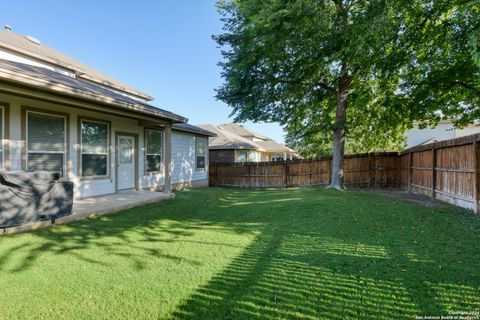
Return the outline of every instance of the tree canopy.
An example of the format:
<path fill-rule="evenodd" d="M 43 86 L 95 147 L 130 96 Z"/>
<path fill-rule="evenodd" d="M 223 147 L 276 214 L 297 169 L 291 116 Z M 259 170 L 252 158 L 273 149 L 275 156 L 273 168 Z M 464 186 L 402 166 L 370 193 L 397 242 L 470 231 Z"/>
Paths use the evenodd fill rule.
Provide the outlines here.
<path fill-rule="evenodd" d="M 405 19 L 405 39 L 402 50 L 406 53 L 405 62 L 400 71 L 401 81 L 395 97 L 396 103 L 406 105 L 411 112 L 410 117 L 417 121 L 434 123 L 443 118 L 451 119 L 459 126 L 463 126 L 476 120 L 480 119 L 480 56 L 479 52 L 480 36 L 480 1 L 440 1 L 426 1 L 416 6 L 409 6 L 407 12 L 409 19 Z"/>
<path fill-rule="evenodd" d="M 478 90 L 473 79 L 478 79 L 478 38 L 468 33 L 478 29 L 478 6 L 448 1 L 397 1 L 375 0 L 366 1 L 344 0 L 319 1 L 307 0 L 231 0 L 218 3 L 223 19 L 225 32 L 214 37 L 223 50 L 222 74 L 226 82 L 217 90 L 217 98 L 229 104 L 237 121 L 247 120 L 277 122 L 287 129 L 290 142 L 313 150 L 327 139 L 332 139 L 334 161 L 332 187 L 341 188 L 343 183 L 343 157 L 345 150 L 345 137 L 356 150 L 383 149 L 400 144 L 403 133 L 412 126 L 413 121 L 436 122 L 442 115 L 455 116 L 462 121 L 471 121 L 478 110 Z M 465 117 L 469 109 L 474 110 L 471 117 Z M 465 38 L 469 39 L 468 45 L 460 42 Z M 475 63 L 465 63 L 466 56 Z M 453 73 L 455 81 L 450 81 Z"/>

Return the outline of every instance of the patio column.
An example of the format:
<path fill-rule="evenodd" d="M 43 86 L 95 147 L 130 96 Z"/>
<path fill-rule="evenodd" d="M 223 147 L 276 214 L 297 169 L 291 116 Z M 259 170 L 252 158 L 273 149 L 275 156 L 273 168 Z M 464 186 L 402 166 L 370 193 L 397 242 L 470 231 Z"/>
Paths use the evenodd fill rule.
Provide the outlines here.
<path fill-rule="evenodd" d="M 172 142 L 171 144 L 172 136 L 172 125 L 171 123 L 167 123 L 166 125 L 165 123 L 165 158 L 165 192 L 167 193 L 171 193 L 172 191 L 171 178 L 171 158 Z"/>

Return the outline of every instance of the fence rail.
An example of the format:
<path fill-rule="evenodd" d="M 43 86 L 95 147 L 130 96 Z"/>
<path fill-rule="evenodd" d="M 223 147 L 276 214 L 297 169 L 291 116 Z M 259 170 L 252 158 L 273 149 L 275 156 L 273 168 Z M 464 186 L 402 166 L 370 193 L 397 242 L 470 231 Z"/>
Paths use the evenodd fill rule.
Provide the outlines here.
<path fill-rule="evenodd" d="M 421 194 L 479 212 L 479 165 L 480 153 L 478 145 L 480 140 L 480 134 L 469 136 L 417 147 L 402 152 L 376 153 L 349 155 L 345 157 L 344 168 L 344 179 L 346 187 L 373 188 L 397 188 Z M 326 186 L 331 182 L 332 158 L 320 158 L 309 160 L 298 160 L 278 162 L 244 163 L 211 163 L 209 171 L 210 186 L 223 187 L 262 188 L 280 188 Z"/>

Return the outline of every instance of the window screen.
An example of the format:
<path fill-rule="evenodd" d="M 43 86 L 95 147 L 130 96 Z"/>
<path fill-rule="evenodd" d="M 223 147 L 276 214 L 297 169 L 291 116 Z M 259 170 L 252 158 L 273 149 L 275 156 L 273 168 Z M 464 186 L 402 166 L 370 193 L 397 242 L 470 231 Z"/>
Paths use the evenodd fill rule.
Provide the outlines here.
<path fill-rule="evenodd" d="M 196 140 L 196 168 L 199 169 L 204 169 L 206 166 L 206 158 L 208 146 L 208 140 L 205 138 L 200 137 L 196 137 L 195 142 Z"/>
<path fill-rule="evenodd" d="M 147 129 L 146 132 L 146 172 L 156 172 L 161 171 L 161 164 L 163 160 L 163 135 L 162 131 Z"/>
<path fill-rule="evenodd" d="M 109 147 L 109 127 L 108 123 L 97 122 L 93 121 L 81 120 L 81 171 L 82 177 L 100 177 L 108 175 Z"/>
<path fill-rule="evenodd" d="M 28 170 L 46 170 L 59 172 L 64 175 L 65 154 L 66 136 L 66 124 L 65 117 L 33 112 L 27 112 L 27 166 Z"/>
<path fill-rule="evenodd" d="M 237 162 L 247 162 L 248 153 L 247 151 L 239 150 L 241 151 L 237 151 Z"/>
<path fill-rule="evenodd" d="M 258 153 L 254 151 L 250 151 L 252 152 L 248 152 L 248 162 L 257 162 L 258 160 Z"/>

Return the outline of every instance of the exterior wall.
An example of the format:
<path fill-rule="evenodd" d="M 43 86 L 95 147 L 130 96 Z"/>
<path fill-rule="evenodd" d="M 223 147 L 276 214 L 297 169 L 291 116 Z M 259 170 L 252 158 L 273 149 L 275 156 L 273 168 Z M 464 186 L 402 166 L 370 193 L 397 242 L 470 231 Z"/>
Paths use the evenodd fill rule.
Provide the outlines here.
<path fill-rule="evenodd" d="M 192 188 L 192 182 L 197 181 L 208 180 L 208 155 L 207 153 L 206 165 L 206 169 L 196 169 L 195 139 L 196 139 L 195 135 L 183 132 L 173 131 L 172 134 L 172 185 L 184 185 Z"/>
<path fill-rule="evenodd" d="M 237 150 L 239 149 L 235 150 L 235 162 L 261 162 L 262 160 L 262 152 L 261 152 L 254 150 Z M 245 156 L 245 152 L 247 153 L 246 158 L 246 160 L 244 160 Z"/>
<path fill-rule="evenodd" d="M 225 150 L 209 150 L 209 154 L 210 162 L 221 162 L 230 163 L 235 162 L 235 150 L 229 149 Z"/>
<path fill-rule="evenodd" d="M 197 180 L 189 182 L 182 183 L 178 183 L 172 184 L 172 189 L 175 190 L 180 191 L 186 188 L 204 188 L 209 186 L 209 182 L 208 177 L 207 179 L 201 180 Z"/>
<path fill-rule="evenodd" d="M 164 172 L 148 174 L 144 169 L 145 158 L 144 153 L 144 127 L 139 125 L 138 120 L 112 115 L 108 115 L 101 112 L 92 111 L 10 95 L 0 94 L 0 102 L 9 103 L 9 119 L 5 120 L 9 122 L 9 153 L 10 167 L 6 170 L 22 170 L 22 148 L 24 143 L 22 139 L 22 106 L 56 112 L 69 113 L 68 125 L 69 129 L 68 146 L 66 157 L 66 178 L 75 183 L 75 198 L 81 198 L 116 193 L 116 173 L 115 132 L 131 133 L 138 135 L 138 185 L 140 189 L 156 189 L 161 188 L 165 185 Z M 79 144 L 78 127 L 78 117 L 97 119 L 110 122 L 110 146 L 109 169 L 110 174 L 108 178 L 89 179 L 81 178 L 78 169 Z M 174 183 L 208 179 L 208 170 L 201 171 L 190 170 L 195 164 L 195 140 L 194 135 L 186 134 L 178 134 L 174 132 L 172 139 L 172 163 L 173 167 L 172 178 Z M 186 161 L 182 162 L 182 157 L 187 157 Z"/>
<path fill-rule="evenodd" d="M 210 149 L 209 154 L 210 162 L 215 163 L 226 163 L 241 162 L 239 158 L 239 150 L 234 150 L 228 149 L 224 150 Z M 253 153 L 252 157 L 256 160 L 252 162 L 268 162 L 278 160 L 278 158 L 285 159 L 293 159 L 293 154 L 277 153 L 273 153 L 254 151 L 250 150 L 249 153 Z"/>
<path fill-rule="evenodd" d="M 407 139 L 407 148 L 413 147 L 431 139 L 435 139 L 439 141 L 451 139 L 478 133 L 480 132 L 480 126 L 471 126 L 461 129 L 455 129 L 452 123 L 439 123 L 435 128 L 430 128 L 420 129 L 416 126 L 405 135 Z"/>

